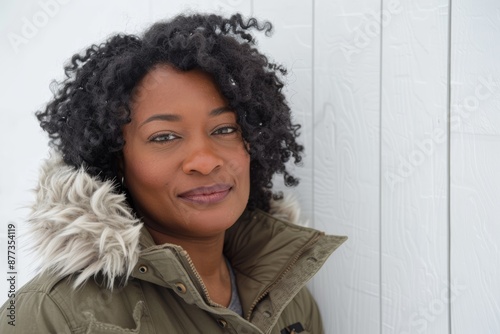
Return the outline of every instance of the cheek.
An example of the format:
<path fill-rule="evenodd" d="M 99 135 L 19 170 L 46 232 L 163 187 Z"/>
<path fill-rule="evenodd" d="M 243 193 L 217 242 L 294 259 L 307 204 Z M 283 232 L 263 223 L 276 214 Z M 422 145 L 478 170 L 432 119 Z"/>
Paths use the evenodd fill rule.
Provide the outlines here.
<path fill-rule="evenodd" d="M 250 182 L 250 155 L 245 151 L 244 151 L 233 157 L 233 159 L 229 160 L 228 167 L 229 172 L 238 179 L 241 185 L 247 186 Z"/>
<path fill-rule="evenodd" d="M 228 169 L 229 173 L 235 176 L 240 177 L 244 177 L 249 169 L 249 160 L 247 163 L 246 159 L 233 159 L 228 162 Z"/>
<path fill-rule="evenodd" d="M 128 161 L 125 157 L 125 179 L 127 184 L 132 192 L 136 191 L 140 192 L 146 189 L 162 188 L 168 183 L 171 177 L 168 171 L 168 167 L 164 167 L 163 164 L 145 159 L 134 158 Z"/>
<path fill-rule="evenodd" d="M 133 183 L 134 184 L 141 185 L 147 185 L 154 184 L 154 180 L 155 178 L 153 174 L 149 172 L 145 164 L 130 163 L 126 167 L 126 172 L 125 174 L 127 182 L 131 187 Z"/>

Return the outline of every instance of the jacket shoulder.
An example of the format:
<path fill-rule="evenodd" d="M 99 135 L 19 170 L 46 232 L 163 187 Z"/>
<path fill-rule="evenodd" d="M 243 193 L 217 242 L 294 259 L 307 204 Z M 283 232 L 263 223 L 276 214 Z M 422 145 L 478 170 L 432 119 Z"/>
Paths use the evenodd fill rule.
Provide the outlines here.
<path fill-rule="evenodd" d="M 58 281 L 45 275 L 36 277 L 19 289 L 14 296 L 5 302 L 0 309 L 0 318 L 9 320 L 0 322 L 0 332 L 3 333 L 71 333 L 68 319 L 60 305 L 51 293 Z"/>
<path fill-rule="evenodd" d="M 0 310 L 0 315 L 3 319 L 13 312 L 15 320 L 15 326 L 4 323 L 0 324 L 0 333 L 97 333 L 101 330 L 106 329 L 112 330 L 123 329 L 131 330 L 132 334 L 137 327 L 137 323 L 145 309 L 144 303 L 138 299 L 132 302 L 133 296 L 141 296 L 140 292 L 131 292 L 141 288 L 133 280 L 125 287 L 110 290 L 93 279 L 75 289 L 74 285 L 75 277 L 70 277 L 55 279 L 43 274 L 29 282 L 19 290 L 14 299 L 14 311 L 8 308 L 11 304 L 10 300 L 5 303 Z"/>

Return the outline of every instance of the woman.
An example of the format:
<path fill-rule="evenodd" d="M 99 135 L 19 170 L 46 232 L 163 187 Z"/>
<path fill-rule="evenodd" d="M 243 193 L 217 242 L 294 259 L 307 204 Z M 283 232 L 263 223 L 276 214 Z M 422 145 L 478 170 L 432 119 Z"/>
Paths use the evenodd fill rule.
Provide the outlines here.
<path fill-rule="evenodd" d="M 49 135 L 55 152 L 42 169 L 36 200 L 30 220 L 35 249 L 40 259 L 40 274 L 16 294 L 16 327 L 2 321 L 1 332 L 46 333 L 323 333 L 322 324 L 316 304 L 304 286 L 329 256 L 345 239 L 291 224 L 270 214 L 283 215 L 285 205 L 272 194 L 272 175 L 282 173 L 288 186 L 295 186 L 299 182 L 288 173 L 285 164 L 291 158 L 298 164 L 303 148 L 296 142 L 299 126 L 291 123 L 290 112 L 281 90 L 283 85 L 279 77 L 285 69 L 271 63 L 255 49 L 249 30 L 271 32 L 270 23 L 260 24 L 254 18 L 245 22 L 239 14 L 227 19 L 214 15 L 192 15 L 153 25 L 142 37 L 118 35 L 73 57 L 66 69 L 67 77 L 45 110 L 37 113 L 41 126 Z M 7 318 L 9 301 L 2 308 L 1 319 Z"/>

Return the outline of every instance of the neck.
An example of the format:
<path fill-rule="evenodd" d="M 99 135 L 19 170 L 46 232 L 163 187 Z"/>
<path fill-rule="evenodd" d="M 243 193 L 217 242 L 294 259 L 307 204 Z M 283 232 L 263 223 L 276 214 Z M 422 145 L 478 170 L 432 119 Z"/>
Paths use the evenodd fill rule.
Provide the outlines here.
<path fill-rule="evenodd" d="M 214 236 L 202 238 L 195 238 L 191 237 L 166 235 L 153 229 L 147 228 L 156 244 L 160 244 L 169 243 L 181 246 L 189 255 L 193 264 L 201 278 L 209 293 L 210 299 L 215 302 L 224 306 L 228 306 L 231 296 L 231 284 L 229 272 L 223 253 L 224 239 L 224 233 Z"/>

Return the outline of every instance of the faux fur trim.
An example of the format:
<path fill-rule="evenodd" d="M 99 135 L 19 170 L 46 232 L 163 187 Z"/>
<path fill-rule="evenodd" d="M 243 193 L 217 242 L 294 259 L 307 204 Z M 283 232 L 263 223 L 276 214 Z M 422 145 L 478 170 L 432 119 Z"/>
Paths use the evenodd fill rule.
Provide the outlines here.
<path fill-rule="evenodd" d="M 75 286 L 79 286 L 98 273 L 102 273 L 106 285 L 111 288 L 116 277 L 121 276 L 128 277 L 139 258 L 139 238 L 142 225 L 132 214 L 126 202 L 124 195 L 113 192 L 113 182 L 102 182 L 86 173 L 83 168 L 76 170 L 63 162 L 60 156 L 53 154 L 42 167 L 36 192 L 36 199 L 28 220 L 30 224 L 29 231 L 30 247 L 39 260 L 39 268 L 41 272 L 49 272 L 58 278 L 76 274 Z"/>
<path fill-rule="evenodd" d="M 298 224 L 305 226 L 308 224 L 304 223 L 301 224 L 300 219 L 300 206 L 297 199 L 294 195 L 290 193 L 286 193 L 281 200 L 272 200 L 270 204 L 270 209 L 269 213 L 277 218 L 288 222 L 294 224 Z"/>
<path fill-rule="evenodd" d="M 139 242 L 142 224 L 133 214 L 123 194 L 117 194 L 111 181 L 103 182 L 91 176 L 82 168 L 77 170 L 65 164 L 59 154 L 52 153 L 42 166 L 36 191 L 36 199 L 29 217 L 28 239 L 30 243 L 30 250 L 37 256 L 39 272 L 48 272 L 58 280 L 70 275 L 75 275 L 74 284 L 76 288 L 97 274 L 103 275 L 105 285 L 111 289 L 117 277 L 128 278 L 137 262 L 140 254 Z M 299 205 L 293 196 L 287 196 L 282 200 L 272 202 L 270 214 L 293 223 L 297 223 L 300 215 Z"/>

